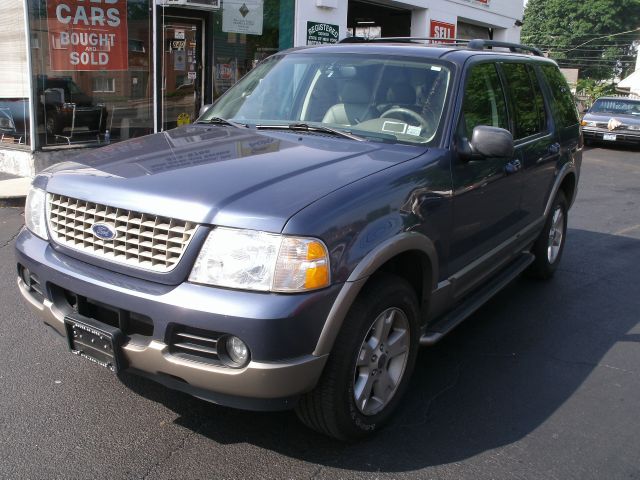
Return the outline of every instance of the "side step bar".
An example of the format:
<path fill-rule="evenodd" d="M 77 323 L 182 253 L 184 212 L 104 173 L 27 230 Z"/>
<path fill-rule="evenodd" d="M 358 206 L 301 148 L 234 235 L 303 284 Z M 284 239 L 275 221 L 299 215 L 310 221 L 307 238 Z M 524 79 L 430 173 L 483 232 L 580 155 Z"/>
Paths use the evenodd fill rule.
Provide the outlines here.
<path fill-rule="evenodd" d="M 445 315 L 433 325 L 429 325 L 421 337 L 420 342 L 420 346 L 430 346 L 435 344 L 472 314 L 522 272 L 535 260 L 535 256 L 528 252 L 523 252 L 519 258 L 503 270 L 495 277 L 488 282 L 484 287 L 472 294 L 461 304 L 452 311 Z"/>

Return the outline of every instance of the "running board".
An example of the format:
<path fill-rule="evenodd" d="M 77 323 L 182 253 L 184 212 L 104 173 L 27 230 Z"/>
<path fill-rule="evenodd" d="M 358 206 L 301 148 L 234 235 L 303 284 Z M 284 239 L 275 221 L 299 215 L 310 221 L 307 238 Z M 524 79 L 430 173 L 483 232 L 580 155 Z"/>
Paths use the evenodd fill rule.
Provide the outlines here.
<path fill-rule="evenodd" d="M 469 296 L 466 300 L 452 311 L 444 316 L 434 324 L 429 326 L 420 339 L 420 346 L 430 346 L 435 344 L 472 314 L 514 279 L 530 265 L 535 259 L 534 255 L 528 252 L 523 252 L 520 257 L 503 270 L 486 285 L 482 288 Z"/>

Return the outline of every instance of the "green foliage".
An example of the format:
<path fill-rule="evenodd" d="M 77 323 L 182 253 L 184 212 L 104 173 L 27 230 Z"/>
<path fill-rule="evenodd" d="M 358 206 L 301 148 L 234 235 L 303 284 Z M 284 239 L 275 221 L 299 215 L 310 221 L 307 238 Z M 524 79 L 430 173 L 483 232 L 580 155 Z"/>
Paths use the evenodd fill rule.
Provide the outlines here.
<path fill-rule="evenodd" d="M 577 92 L 582 92 L 589 97 L 588 103 L 591 104 L 599 97 L 607 95 L 615 95 L 616 93 L 614 85 L 608 82 L 599 82 L 590 78 L 579 79 L 577 86 Z"/>
<path fill-rule="evenodd" d="M 599 80 L 612 78 L 618 75 L 624 76 L 633 70 L 635 51 L 632 44 L 633 40 L 640 40 L 640 31 L 616 36 L 606 36 L 640 28 L 640 0 L 529 0 L 524 15 L 524 23 L 521 34 L 522 42 L 539 47 L 563 67 L 580 69 L 582 78 L 588 77 Z"/>

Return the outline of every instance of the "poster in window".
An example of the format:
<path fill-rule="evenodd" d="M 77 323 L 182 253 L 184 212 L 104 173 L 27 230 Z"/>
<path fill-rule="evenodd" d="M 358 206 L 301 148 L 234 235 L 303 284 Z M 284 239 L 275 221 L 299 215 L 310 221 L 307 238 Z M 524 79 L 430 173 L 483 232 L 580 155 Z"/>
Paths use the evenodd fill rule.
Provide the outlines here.
<path fill-rule="evenodd" d="M 51 67 L 52 71 L 120 71 L 128 69 L 127 0 L 93 0 L 89 2 L 82 0 L 47 0 L 48 28 Z"/>

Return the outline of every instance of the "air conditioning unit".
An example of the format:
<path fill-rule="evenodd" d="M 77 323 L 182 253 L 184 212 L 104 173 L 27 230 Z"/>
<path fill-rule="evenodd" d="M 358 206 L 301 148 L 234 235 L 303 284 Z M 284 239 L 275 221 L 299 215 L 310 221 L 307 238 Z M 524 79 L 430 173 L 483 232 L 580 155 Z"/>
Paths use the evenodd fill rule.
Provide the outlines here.
<path fill-rule="evenodd" d="M 156 4 L 160 6 L 171 7 L 175 7 L 195 9 L 202 10 L 215 10 L 220 9 L 221 0 L 156 0 Z"/>

